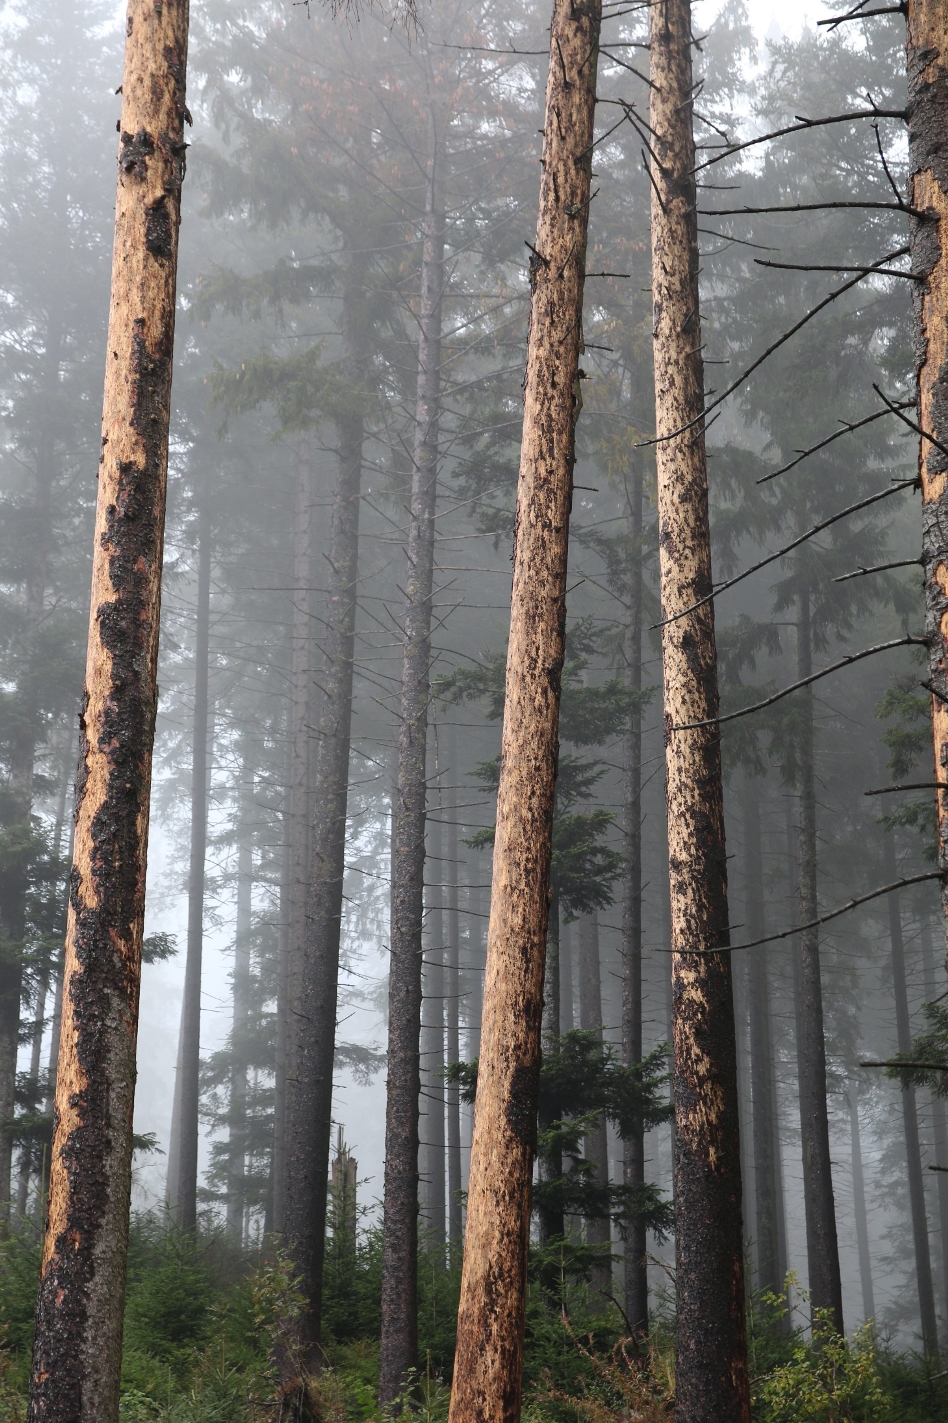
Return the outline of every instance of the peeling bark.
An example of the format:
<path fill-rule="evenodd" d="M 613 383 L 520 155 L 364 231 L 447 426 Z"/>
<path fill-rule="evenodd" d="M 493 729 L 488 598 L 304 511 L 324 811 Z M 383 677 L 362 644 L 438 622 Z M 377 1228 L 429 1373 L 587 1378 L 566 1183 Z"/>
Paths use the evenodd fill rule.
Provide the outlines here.
<path fill-rule="evenodd" d="M 538 223 L 531 265 L 532 294 L 515 533 L 511 617 L 477 1094 L 474 1120 L 465 1247 L 450 1423 L 515 1423 L 520 1411 L 526 1281 L 535 1136 L 561 674 L 563 668 L 568 530 L 572 490 L 575 425 L 581 405 L 578 362 L 582 344 L 582 310 L 601 5 L 598 0 L 554 0 Z"/>
<path fill-rule="evenodd" d="M 710 594 L 712 585 L 703 402 L 694 144 L 692 114 L 691 14 L 689 0 L 661 0 L 650 8 L 650 122 L 656 156 L 651 166 L 652 279 L 661 601 L 662 631 L 674 1028 L 674 1091 L 676 1115 L 676 1185 L 677 1317 L 676 1420 L 681 1423 L 745 1423 L 750 1415 L 744 1308 L 743 1241 L 734 1009 L 729 954 L 693 956 L 728 944 L 728 909 L 719 730 L 713 725 L 677 732 L 680 724 L 713 720 L 719 712 L 713 602 L 677 616 Z"/>
<path fill-rule="evenodd" d="M 912 217 L 910 232 L 912 273 L 924 280 L 912 283 L 915 357 L 919 425 L 948 446 L 948 12 L 941 0 L 907 0 L 907 53 L 910 204 L 924 217 Z M 930 674 L 935 783 L 945 781 L 948 768 L 948 493 L 948 457 L 929 440 L 921 438 L 917 464 L 923 499 L 922 552 Z M 939 860 L 946 953 L 948 968 L 948 790 L 936 792 Z"/>
<path fill-rule="evenodd" d="M 32 1423 L 117 1423 L 131 1176 L 132 1126 L 151 765 L 157 692 L 156 682 L 180 199 L 184 165 L 185 76 L 188 16 L 187 0 L 165 0 L 160 7 L 132 0 L 127 15 L 114 248 L 89 635 L 76 793 L 75 833 L 49 1195 L 37 1310 L 28 1416 Z"/>

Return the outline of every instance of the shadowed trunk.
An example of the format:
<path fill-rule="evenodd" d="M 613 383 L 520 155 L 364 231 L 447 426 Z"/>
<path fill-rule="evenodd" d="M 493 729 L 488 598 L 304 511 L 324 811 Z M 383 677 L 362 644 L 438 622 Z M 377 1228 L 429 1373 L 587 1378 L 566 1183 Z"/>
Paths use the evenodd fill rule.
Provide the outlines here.
<path fill-rule="evenodd" d="M 445 983 L 446 1060 L 449 1065 L 460 1060 L 459 1012 L 460 1000 L 459 958 L 460 954 L 460 932 L 458 894 L 458 842 L 457 803 L 458 769 L 456 732 L 452 724 L 446 730 L 445 742 L 449 782 L 445 844 L 446 923 Z M 448 1231 L 452 1267 L 460 1261 L 462 1236 L 460 1103 L 458 1086 L 450 1083 L 446 1088 L 447 1127 Z"/>
<path fill-rule="evenodd" d="M 572 924 L 564 921 L 561 925 L 558 941 L 560 996 L 560 1012 L 559 1025 L 561 1034 L 572 1031 L 576 1027 L 574 1009 L 574 962 Z"/>
<path fill-rule="evenodd" d="M 948 129 L 948 11 L 941 0 L 908 0 L 906 53 L 908 80 L 909 182 L 911 206 L 923 216 L 910 218 L 911 269 L 921 280 L 912 283 L 918 423 L 944 446 L 948 441 L 948 154 L 943 137 Z M 948 481 L 948 456 L 924 436 L 919 442 L 918 469 L 923 501 L 922 552 L 930 681 L 935 783 L 948 784 Z M 948 966 L 948 789 L 936 793 L 939 860 L 946 953 Z"/>
<path fill-rule="evenodd" d="M 513 561 L 510 631 L 479 1068 L 470 1169 L 467 1226 L 449 1423 L 514 1423 L 520 1412 L 527 1267 L 538 1086 L 561 674 L 564 657 L 568 529 L 573 477 L 575 424 L 581 404 L 579 362 L 601 7 L 599 0 L 554 0 L 537 231 L 531 259 L 531 303 Z"/>
<path fill-rule="evenodd" d="M 238 827 L 237 890 L 233 987 L 233 1008 L 231 1041 L 232 1061 L 229 1104 L 230 1170 L 226 1211 L 227 1231 L 238 1244 L 243 1243 L 245 1208 L 245 1181 L 247 1161 L 247 1061 L 250 1002 L 253 858 L 254 774 L 248 747 L 244 748 Z"/>
<path fill-rule="evenodd" d="M 595 910 L 581 918 L 579 926 L 580 990 L 580 1027 L 583 1031 L 596 1032 L 601 1043 L 603 1032 L 598 914 Z M 604 1296 L 612 1293 L 612 1269 L 610 1255 L 611 1237 L 609 1217 L 587 1221 L 586 1243 L 602 1248 L 604 1259 L 590 1271 L 590 1302 L 593 1309 L 605 1308 L 606 1303 Z M 586 1136 L 584 1146 L 585 1157 L 595 1169 L 596 1176 L 603 1181 L 609 1181 L 609 1165 L 606 1120 L 604 1116 L 599 1119 L 593 1132 Z"/>
<path fill-rule="evenodd" d="M 862 1156 L 858 1106 L 858 1093 L 854 1084 L 849 1094 L 851 1137 L 851 1156 L 855 1220 L 864 1320 L 868 1321 L 875 1318 L 875 1309 Z"/>
<path fill-rule="evenodd" d="M 36 1316 L 28 1417 L 32 1423 L 117 1423 L 131 1177 L 133 1106 L 150 785 L 154 724 L 180 196 L 183 174 L 187 3 L 170 0 L 157 9 L 132 0 L 127 17 L 110 315 L 93 560 L 91 609 L 76 797 L 75 832 L 47 1221 Z"/>
<path fill-rule="evenodd" d="M 942 1298 L 943 1311 L 948 1305 L 948 1171 L 934 1172 L 937 1194 L 939 1231 L 941 1244 Z M 926 914 L 920 917 L 920 937 L 926 1002 L 934 1001 L 938 993 L 931 919 Z M 933 1133 L 934 1163 L 943 1166 L 948 1166 L 948 1118 L 944 1098 L 932 1095 L 930 1099 Z"/>
<path fill-rule="evenodd" d="M 676 1423 L 745 1423 L 750 1413 L 746 1347 L 737 1070 L 730 955 L 712 952 L 728 943 L 728 910 L 718 700 L 713 602 L 687 612 L 712 590 L 707 477 L 703 418 L 704 376 L 699 308 L 691 18 L 689 0 L 662 0 L 649 9 L 650 71 L 650 122 L 655 156 L 650 168 L 653 317 L 661 603 L 662 646 L 674 1021 L 675 1173 L 677 1322 Z"/>
<path fill-rule="evenodd" d="M 292 858 L 293 842 L 291 810 L 292 758 L 292 724 L 293 702 L 291 697 L 287 710 L 285 757 L 284 792 L 281 820 L 281 836 L 277 957 L 276 1019 L 274 1065 L 274 1138 L 271 1164 L 270 1213 L 269 1229 L 277 1236 L 283 1235 L 285 1219 L 287 1084 L 289 965 L 292 919 Z"/>
<path fill-rule="evenodd" d="M 444 221 L 438 206 L 438 140 L 431 110 L 422 257 L 414 459 L 411 495 L 396 782 L 394 787 L 388 1055 L 383 1226 L 382 1295 L 379 1403 L 390 1404 L 403 1388 L 409 1370 L 417 1364 L 417 1289 L 419 1054 L 426 801 L 426 753 L 430 664 L 430 635 L 439 429 L 441 316 L 444 278 Z"/>
<path fill-rule="evenodd" d="M 824 1311 L 831 1326 L 843 1333 L 842 1297 L 828 1122 L 826 1060 L 819 939 L 819 931 L 814 926 L 800 934 L 800 997 L 798 1058 L 800 1081 L 800 1112 L 809 1289 L 812 1309 Z M 813 702 L 811 686 L 801 691 L 798 742 L 800 810 L 799 829 L 799 898 L 801 921 L 808 924 L 818 917 L 817 874 L 817 842 Z M 797 627 L 799 679 L 812 674 L 811 610 L 808 595 L 800 596 Z"/>
<path fill-rule="evenodd" d="M 176 1219 L 182 1231 L 196 1231 L 199 1128 L 201 1002 L 206 839 L 207 833 L 209 710 L 208 688 L 211 551 L 210 516 L 206 503 L 198 511 L 198 552 L 194 699 L 192 733 L 190 852 L 188 891 L 187 945 L 178 1068 L 178 1115 Z"/>
<path fill-rule="evenodd" d="M 560 974 L 561 917 L 558 891 L 554 880 L 551 891 L 547 933 L 542 1028 L 544 1050 L 557 1051 L 560 1037 L 562 996 Z M 542 1246 L 566 1233 L 565 1213 L 555 1205 L 541 1205 L 538 1210 L 538 1243 Z M 541 1133 L 548 1131 L 560 1115 L 559 1105 L 553 1094 L 548 1090 L 539 1097 L 538 1128 Z M 556 1181 L 563 1173 L 562 1151 L 555 1150 L 538 1161 L 538 1180 L 549 1182 Z M 557 1293 L 558 1275 L 555 1283 L 549 1277 L 544 1282 L 550 1289 L 552 1300 Z"/>

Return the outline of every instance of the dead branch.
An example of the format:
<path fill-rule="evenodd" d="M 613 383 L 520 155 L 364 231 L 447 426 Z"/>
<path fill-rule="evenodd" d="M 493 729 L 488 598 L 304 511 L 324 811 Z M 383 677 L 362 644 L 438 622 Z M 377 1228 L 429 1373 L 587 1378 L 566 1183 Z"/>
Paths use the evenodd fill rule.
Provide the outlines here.
<path fill-rule="evenodd" d="M 839 583 L 868 574 L 910 566 L 919 566 L 923 563 L 921 558 L 914 558 L 895 561 L 870 567 L 865 567 L 854 570 L 844 575 L 839 576 L 830 581 L 834 583 Z"/>
<path fill-rule="evenodd" d="M 839 438 L 893 412 L 889 408 L 876 412 L 858 421 L 845 423 L 842 428 L 810 448 L 795 451 L 798 457 L 776 470 L 756 481 L 759 484 L 766 482 L 792 469 L 810 455 L 824 448 Z M 899 403 L 899 408 L 914 408 L 915 401 Z"/>
<path fill-rule="evenodd" d="M 927 440 L 944 454 L 948 455 L 948 446 L 942 443 L 929 432 L 925 431 L 921 426 L 907 417 L 896 403 L 890 401 L 878 385 L 874 383 L 873 388 L 890 410 L 911 429 L 922 438 Z"/>
<path fill-rule="evenodd" d="M 829 272 L 875 274 L 900 277 L 914 281 L 924 280 L 920 275 L 899 269 L 831 264 L 802 264 L 784 263 L 762 259 L 753 259 L 756 265 L 777 269 L 810 272 Z M 907 246 L 903 251 L 903 255 L 908 252 Z"/>
<path fill-rule="evenodd" d="M 754 207 L 746 206 L 741 208 L 712 210 L 698 209 L 699 215 L 704 216 L 739 215 L 756 215 L 846 209 L 854 209 L 899 211 L 922 220 L 930 220 L 929 216 L 903 202 L 893 203 L 864 200 L 839 200 L 830 202 L 776 206 Z"/>
<path fill-rule="evenodd" d="M 856 11 L 829 19 L 817 20 L 817 26 L 835 28 L 846 22 L 866 19 L 871 17 L 889 14 L 906 14 L 906 6 L 902 4 L 892 6 L 880 7 L 872 10 Z"/>
<path fill-rule="evenodd" d="M 807 119 L 801 116 L 795 116 L 797 122 L 737 144 L 697 165 L 693 171 L 696 173 L 736 153 L 781 137 L 819 127 L 837 124 L 863 118 L 896 118 L 905 120 L 906 114 L 904 110 L 881 110 L 874 106 L 868 110 L 856 111 L 815 120 Z"/>
<path fill-rule="evenodd" d="M 927 789 L 948 790 L 948 783 L 926 783 L 909 783 L 868 790 L 864 792 L 865 797 L 905 791 Z"/>

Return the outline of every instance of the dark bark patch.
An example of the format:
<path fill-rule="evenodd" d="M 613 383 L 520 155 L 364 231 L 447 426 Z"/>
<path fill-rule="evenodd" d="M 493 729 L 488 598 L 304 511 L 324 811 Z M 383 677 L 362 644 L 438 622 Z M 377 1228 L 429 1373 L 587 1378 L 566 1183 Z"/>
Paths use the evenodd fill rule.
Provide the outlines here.
<path fill-rule="evenodd" d="M 505 1112 L 506 1121 L 517 1140 L 532 1151 L 536 1144 L 538 1087 L 539 1081 L 539 1062 L 518 1064 L 513 1068 Z"/>

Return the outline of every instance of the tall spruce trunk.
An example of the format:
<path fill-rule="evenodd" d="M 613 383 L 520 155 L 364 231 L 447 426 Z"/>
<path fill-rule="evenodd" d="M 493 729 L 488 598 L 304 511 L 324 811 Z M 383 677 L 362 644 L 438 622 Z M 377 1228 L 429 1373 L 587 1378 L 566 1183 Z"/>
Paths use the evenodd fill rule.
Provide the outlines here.
<path fill-rule="evenodd" d="M 802 1157 L 809 1289 L 812 1309 L 823 1311 L 828 1324 L 843 1333 L 842 1295 L 829 1135 L 826 1062 L 819 937 L 817 927 L 804 930 L 799 937 L 800 1006 L 798 1029 L 798 1054 Z M 802 923 L 810 923 L 818 917 L 817 874 L 817 843 L 813 697 L 811 686 L 799 693 L 800 703 L 798 756 L 799 766 L 799 903 Z M 811 607 L 808 594 L 801 594 L 798 604 L 798 676 L 802 680 L 812 673 Z"/>
<path fill-rule="evenodd" d="M 445 996 L 446 1060 L 449 1065 L 460 1060 L 459 1008 L 460 1004 L 460 923 L 458 893 L 459 864 L 457 788 L 458 784 L 457 737 L 452 725 L 445 738 L 448 767 L 451 779 L 447 809 L 445 858 L 446 904 L 446 940 L 444 986 Z M 447 1212 L 451 1266 L 460 1262 L 462 1238 L 460 1097 L 457 1084 L 448 1084 L 446 1089 L 447 1151 Z"/>
<path fill-rule="evenodd" d="M 116 1423 L 118 1413 L 131 1177 L 132 1125 L 151 766 L 157 693 L 157 662 L 181 184 L 184 171 L 185 76 L 188 22 L 187 0 L 168 0 L 159 8 L 132 0 L 127 13 L 112 285 L 93 561 L 91 609 L 76 796 L 75 835 L 47 1219 L 37 1306 L 28 1417 L 35 1423 Z"/>
<path fill-rule="evenodd" d="M 202 503 L 198 515 L 198 552 L 194 695 L 192 736 L 190 847 L 188 894 L 187 944 L 178 1063 L 178 1115 L 176 1217 L 180 1229 L 192 1233 L 196 1230 L 199 1127 L 201 1006 L 205 872 L 208 809 L 209 671 L 209 637 L 211 558 L 210 514 L 207 503 Z"/>
<path fill-rule="evenodd" d="M 427 947 L 424 954 L 421 1044 L 421 1144 L 420 1170 L 422 1178 L 428 1250 L 443 1251 L 445 1243 L 445 1157 L 444 1009 L 445 987 L 444 981 L 443 867 L 443 837 L 441 820 L 433 817 L 428 822 L 428 855 L 434 879 L 429 882 L 426 930 Z"/>
<path fill-rule="evenodd" d="M 478 1080 L 471 1153 L 467 1221 L 450 1423 L 516 1422 L 520 1412 L 532 1173 L 534 1158 L 561 675 L 564 657 L 568 534 L 574 460 L 575 425 L 581 405 L 579 371 L 601 0 L 554 0 L 537 231 L 531 262 L 531 304 L 514 545 L 511 615 Z"/>
<path fill-rule="evenodd" d="M 857 1090 L 854 1085 L 850 1090 L 849 1099 L 851 1138 L 851 1166 L 853 1186 L 854 1210 L 864 1321 L 875 1319 L 875 1308 L 863 1167 Z"/>
<path fill-rule="evenodd" d="M 922 430 L 937 438 L 943 447 L 948 443 L 948 144 L 948 11 L 941 0 L 908 0 L 906 53 L 908 82 L 909 176 L 910 205 L 922 215 L 911 219 L 910 234 L 912 272 L 921 280 L 912 283 L 918 421 Z M 923 501 L 922 553 L 930 675 L 935 782 L 948 786 L 948 515 L 948 455 L 923 436 L 919 445 L 918 469 Z M 942 908 L 948 966 L 948 788 L 936 792 L 939 862 L 942 875 Z"/>
<path fill-rule="evenodd" d="M 938 1233 L 941 1243 L 942 1308 L 948 1308 L 948 1172 L 940 1171 L 935 1173 L 938 1205 Z M 920 919 L 920 937 L 926 1002 L 934 1001 L 938 993 L 931 919 L 923 913 Z M 930 1099 L 932 1123 L 932 1132 L 935 1164 L 948 1165 L 948 1119 L 944 1098 L 932 1095 Z"/>
<path fill-rule="evenodd" d="M 758 950 L 751 952 L 748 968 L 748 989 L 750 1020 L 750 1050 L 752 1085 L 752 1136 L 755 1185 L 757 1265 L 757 1288 L 779 1295 L 783 1288 L 779 1238 L 775 1117 L 775 1104 L 769 978 L 767 954 Z M 743 786 L 744 854 L 746 881 L 746 931 L 750 941 L 762 938 L 766 932 L 759 801 L 759 785 L 745 773 Z"/>
<path fill-rule="evenodd" d="M 632 699 L 624 751 L 623 800 L 624 871 L 622 883 L 622 1061 L 626 1067 L 641 1061 L 643 1053 L 642 926 L 642 717 L 640 701 L 642 686 L 642 581 L 643 497 L 641 472 L 634 471 L 626 487 L 626 525 L 629 547 L 628 603 L 624 647 L 626 684 Z M 632 1220 L 624 1228 L 624 1292 L 626 1317 L 637 1334 L 648 1335 L 647 1237 L 642 1221 Z M 624 1143 L 623 1183 L 634 1188 L 645 1185 L 645 1148 L 643 1127 L 637 1123 L 634 1132 Z"/>
<path fill-rule="evenodd" d="M 244 1234 L 247 1152 L 248 1037 L 250 1022 L 251 946 L 253 896 L 253 849 L 254 773 L 248 746 L 244 747 L 238 816 L 238 847 L 231 1048 L 232 1059 L 228 1126 L 230 1143 L 226 1222 L 228 1233 L 239 1246 L 243 1243 Z"/>
<path fill-rule="evenodd" d="M 579 927 L 580 983 L 580 1029 L 596 1033 L 601 1044 L 603 1037 L 602 998 L 598 914 L 595 910 L 581 918 Z M 606 1217 L 587 1221 L 586 1242 L 602 1250 L 602 1259 L 593 1265 L 590 1272 L 590 1305 L 595 1310 L 603 1308 L 612 1288 L 611 1236 L 610 1219 Z M 608 1138 L 605 1116 L 601 1116 L 585 1139 L 584 1152 L 598 1179 L 609 1182 Z"/>
<path fill-rule="evenodd" d="M 286 729 L 284 791 L 281 819 L 281 835 L 277 953 L 276 1016 L 274 1057 L 274 1118 L 270 1189 L 269 1228 L 275 1236 L 282 1236 L 285 1220 L 287 1089 L 289 965 L 292 925 L 292 855 L 293 841 L 291 811 L 292 757 L 292 725 L 293 699 L 291 695 L 286 711 Z"/>
<path fill-rule="evenodd" d="M 650 8 L 650 123 L 655 155 L 651 168 L 652 276 L 661 604 L 663 620 L 662 645 L 674 1021 L 675 1169 L 677 1326 L 676 1423 L 723 1423 L 749 1419 L 736 1050 L 730 955 L 710 952 L 728 944 L 728 907 L 718 704 L 713 602 L 684 613 L 712 590 L 707 474 L 703 420 L 704 382 L 699 305 L 690 0 L 661 0 Z M 711 722 L 685 731 L 676 727 Z"/>
<path fill-rule="evenodd" d="M 358 584 L 360 499 L 363 457 L 364 417 L 358 383 L 364 373 L 361 309 L 364 294 L 360 283 L 352 281 L 344 295 L 343 322 L 347 342 L 349 373 L 356 389 L 353 408 L 337 419 L 339 457 L 328 552 L 328 597 L 324 626 L 324 659 L 320 674 L 323 699 L 317 734 L 312 782 L 314 815 L 310 833 L 311 868 L 294 1012 L 306 1029 L 295 1036 L 292 1090 L 286 1096 L 285 1184 L 281 1193 L 282 1221 L 288 1248 L 300 1281 L 306 1308 L 300 1323 L 302 1358 L 310 1372 L 318 1369 L 332 1120 L 332 1096 L 343 897 Z M 309 703 L 301 684 L 294 705 L 294 717 Z M 299 551 L 300 575 L 311 565 L 309 548 Z M 299 774 L 304 775 L 303 754 L 299 750 Z"/>
<path fill-rule="evenodd" d="M 558 888 L 554 877 L 551 886 L 547 933 L 543 997 L 542 1031 L 543 1051 L 554 1054 L 559 1050 L 562 1005 L 560 948 L 562 927 Z M 555 1201 L 538 1206 L 538 1242 L 541 1247 L 563 1237 L 566 1231 L 565 1213 Z M 538 1103 L 538 1128 L 540 1133 L 548 1133 L 561 1115 L 559 1104 L 554 1094 L 548 1090 L 540 1095 Z M 557 1180 L 563 1173 L 563 1156 L 561 1150 L 555 1148 L 538 1161 L 538 1180 L 551 1183 Z M 548 1260 L 543 1281 L 552 1302 L 562 1309 L 561 1274 L 558 1267 L 549 1268 L 552 1263 Z"/>
<path fill-rule="evenodd" d="M 923 1351 L 928 1356 L 935 1356 L 938 1350 L 937 1319 L 934 1296 L 916 1096 L 914 1087 L 901 1090 L 903 1124 Z M 912 1036 L 908 1000 L 901 906 L 898 891 L 887 895 L 898 1053 L 911 1056 Z M 883 831 L 884 866 L 886 882 L 892 883 L 899 877 L 893 832 Z"/>
<path fill-rule="evenodd" d="M 441 326 L 444 273 L 444 220 L 438 205 L 438 139 L 433 111 L 430 116 L 419 317 L 418 376 L 404 624 L 404 638 L 396 780 L 394 791 L 390 953 L 388 1060 L 383 1221 L 382 1300 L 379 1400 L 390 1405 L 404 1387 L 408 1373 L 417 1363 L 417 1281 L 421 975 L 426 805 L 426 754 L 430 668 L 430 649 L 441 376 Z"/>

